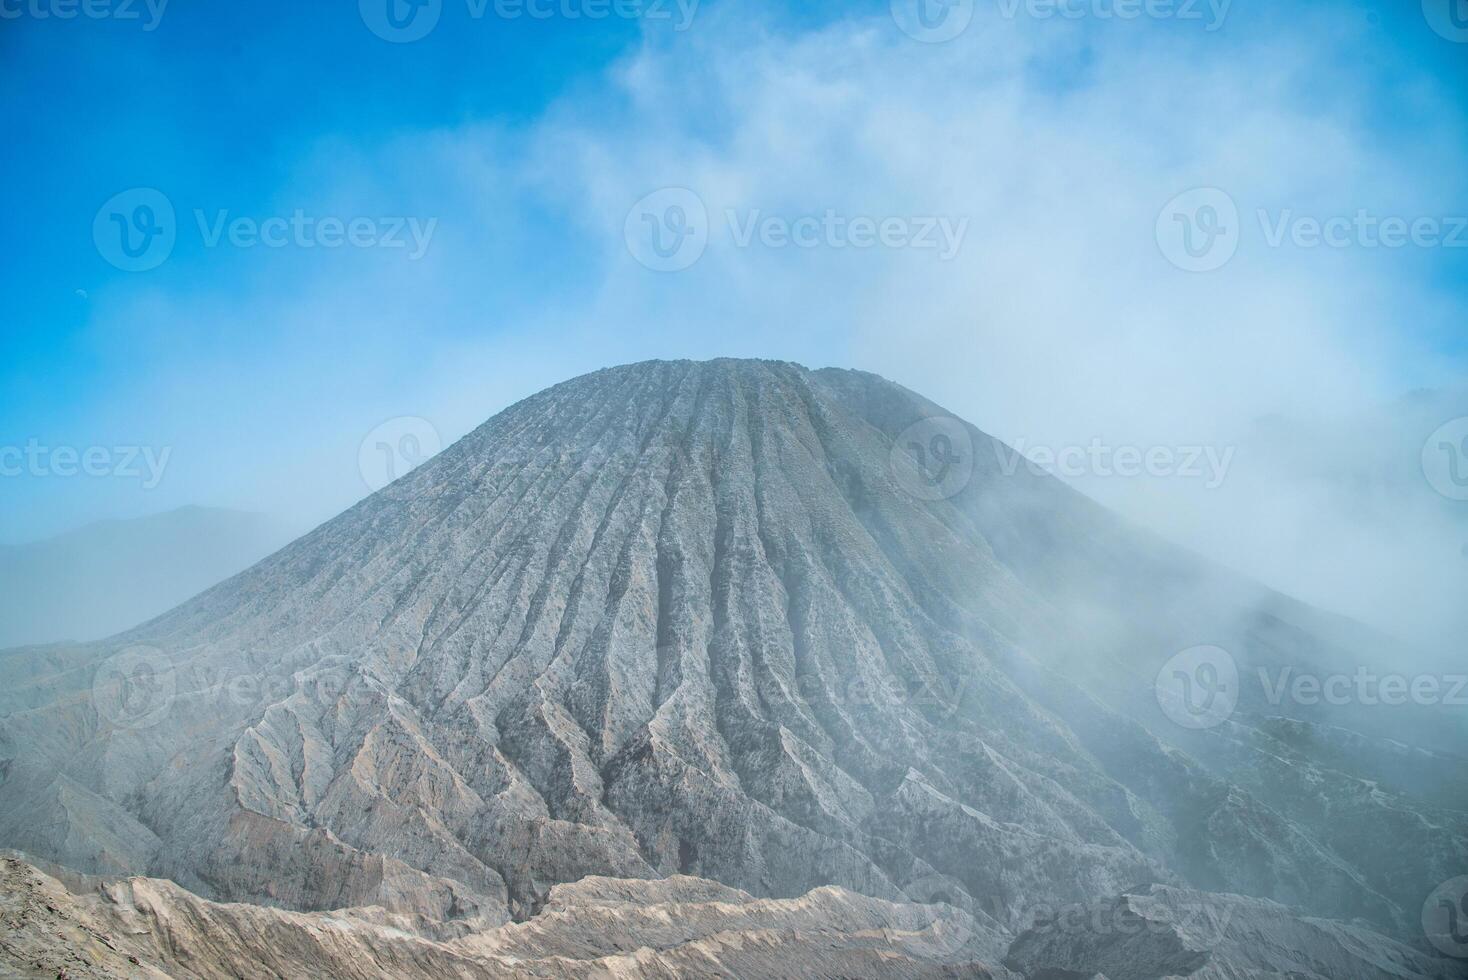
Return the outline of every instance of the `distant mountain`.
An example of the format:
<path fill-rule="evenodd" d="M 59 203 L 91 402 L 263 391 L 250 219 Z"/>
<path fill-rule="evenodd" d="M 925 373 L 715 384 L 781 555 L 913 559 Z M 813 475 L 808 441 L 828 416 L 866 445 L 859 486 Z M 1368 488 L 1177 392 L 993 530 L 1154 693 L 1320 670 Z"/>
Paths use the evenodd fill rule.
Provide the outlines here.
<path fill-rule="evenodd" d="M 281 523 L 261 515 L 222 509 L 187 507 L 139 519 L 102 521 L 55 537 L 18 546 L 0 546 L 0 648 L 27 644 L 94 640 L 139 625 L 258 561 L 290 540 L 291 532 Z"/>
<path fill-rule="evenodd" d="M 0 653 L 0 844 L 82 871 L 166 877 L 208 901 L 265 905 L 301 912 L 368 906 L 397 931 L 498 943 L 506 921 L 558 918 L 557 886 L 586 879 L 709 879 L 758 899 L 792 900 L 827 885 L 890 903 L 938 903 L 963 910 L 965 927 L 945 936 L 995 975 L 1168 977 L 1461 977 L 1422 937 L 1424 899 L 1463 872 L 1468 854 L 1468 746 L 1461 708 L 1286 695 L 1292 677 L 1353 677 L 1401 654 L 1352 620 L 1324 615 L 1135 528 L 1057 480 L 1005 463 L 1012 451 L 922 397 L 873 375 L 765 361 L 633 364 L 566 382 L 513 406 L 413 472 L 272 556 L 155 620 L 102 643 Z M 820 923 L 898 922 L 905 914 L 871 907 L 860 916 L 809 921 L 805 947 L 831 949 Z M 764 904 L 740 929 L 812 907 Z M 603 909 L 609 943 L 636 938 Z M 1116 928 L 1081 936 L 1094 912 Z M 1381 968 L 1348 966 L 1376 948 Z"/>
<path fill-rule="evenodd" d="M 1268 521 L 1234 532 L 1236 567 L 1247 567 L 1289 591 L 1322 602 L 1436 652 L 1445 669 L 1462 663 L 1462 639 L 1468 628 L 1468 488 L 1468 389 L 1423 390 L 1343 419 L 1307 421 L 1276 416 L 1260 420 L 1242 439 L 1230 482 L 1218 492 L 1235 495 L 1233 506 L 1221 508 L 1221 513 L 1270 515 Z M 1261 540 L 1263 527 L 1273 528 L 1273 540 Z"/>

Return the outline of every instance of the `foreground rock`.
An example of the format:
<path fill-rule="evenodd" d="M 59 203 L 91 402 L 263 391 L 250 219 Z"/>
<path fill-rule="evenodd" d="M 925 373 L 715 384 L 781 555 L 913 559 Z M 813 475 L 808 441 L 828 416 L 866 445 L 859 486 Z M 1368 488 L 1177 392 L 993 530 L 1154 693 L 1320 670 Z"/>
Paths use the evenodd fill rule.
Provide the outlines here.
<path fill-rule="evenodd" d="M 830 888 L 791 900 L 760 900 L 714 883 L 688 878 L 655 882 L 594 879 L 553 889 L 548 907 L 532 921 L 443 942 L 415 933 L 415 921 L 372 908 L 309 914 L 203 900 L 169 882 L 142 878 L 73 881 L 74 891 L 26 862 L 4 858 L 0 864 L 0 976 L 47 978 L 246 978 L 313 977 L 441 980 L 446 977 L 598 978 L 777 977 L 1008 978 L 1008 971 L 971 959 L 976 938 L 971 921 L 959 910 L 896 905 Z"/>
<path fill-rule="evenodd" d="M 761 900 L 714 882 L 683 876 L 661 881 L 591 878 L 553 888 L 545 907 L 531 920 L 446 938 L 442 924 L 370 907 L 310 913 L 205 901 L 170 882 L 144 878 L 98 879 L 55 870 L 66 883 L 17 858 L 0 859 L 0 976 L 50 978 L 266 978 L 279 977 L 422 978 L 463 977 L 608 978 L 767 977 L 962 978 L 1010 980 L 1164 980 L 1462 980 L 1467 964 L 1436 959 L 1359 926 L 1302 918 L 1270 902 L 1161 887 L 1057 913 L 1015 939 L 951 906 L 895 904 L 827 887 L 793 900 Z"/>

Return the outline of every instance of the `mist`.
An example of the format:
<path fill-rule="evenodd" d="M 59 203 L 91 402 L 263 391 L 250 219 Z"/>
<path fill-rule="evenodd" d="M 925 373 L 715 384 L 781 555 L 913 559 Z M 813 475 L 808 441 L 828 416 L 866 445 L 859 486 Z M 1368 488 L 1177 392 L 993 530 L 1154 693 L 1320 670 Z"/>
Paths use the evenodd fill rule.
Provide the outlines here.
<path fill-rule="evenodd" d="M 625 55 L 526 118 L 476 118 L 365 139 L 346 132 L 318 134 L 283 161 L 271 211 L 411 216 L 432 233 L 413 262 L 390 250 L 233 249 L 228 262 L 179 259 L 157 275 L 92 285 L 86 311 L 88 348 L 119 367 L 92 391 L 88 412 L 57 412 L 42 434 L 80 447 L 117 441 L 172 450 L 167 476 L 152 488 L 120 480 L 10 480 L 5 536 L 23 541 L 106 517 L 134 517 L 192 504 L 245 508 L 311 527 L 358 501 L 378 484 L 361 462 L 367 438 L 395 418 L 427 419 L 444 447 L 522 397 L 587 370 L 654 357 L 758 356 L 871 370 L 924 394 L 1129 519 L 1266 585 L 1402 638 L 1432 660 L 1451 661 L 1465 625 L 1465 503 L 1440 494 L 1423 471 L 1423 450 L 1436 429 L 1465 414 L 1460 251 L 1450 244 L 1452 216 L 1468 212 L 1467 174 L 1433 161 L 1462 157 L 1468 139 L 1458 95 L 1401 38 L 1415 25 L 1333 7 L 1258 9 L 1233 4 L 1196 23 L 1040 18 L 981 8 L 961 36 L 932 45 L 895 30 L 887 10 L 801 18 L 772 10 L 705 9 L 684 33 L 647 23 Z M 627 246 L 626 227 L 636 203 L 669 188 L 691 192 L 708 214 L 707 247 L 689 267 L 652 270 Z M 1217 269 L 1181 268 L 1158 231 L 1174 199 L 1200 188 L 1221 190 L 1238 210 L 1236 251 Z M 1439 219 L 1446 232 L 1435 245 L 1311 247 L 1297 223 L 1365 213 L 1375 219 Z M 229 198 L 176 197 L 181 215 L 240 213 Z M 906 231 L 872 248 L 849 241 L 852 221 Z M 1123 476 L 1113 461 L 1160 452 L 1172 463 Z M 1390 92 L 1370 86 L 1363 61 L 1405 80 Z"/>

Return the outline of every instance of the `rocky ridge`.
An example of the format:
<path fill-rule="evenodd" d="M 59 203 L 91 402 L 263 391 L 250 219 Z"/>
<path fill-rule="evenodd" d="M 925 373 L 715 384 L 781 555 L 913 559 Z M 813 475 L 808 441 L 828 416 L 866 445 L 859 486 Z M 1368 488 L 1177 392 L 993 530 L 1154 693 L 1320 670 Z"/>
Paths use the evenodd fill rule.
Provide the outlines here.
<path fill-rule="evenodd" d="M 951 906 L 888 903 L 827 886 L 796 899 L 761 900 L 718 883 L 682 876 L 653 881 L 592 878 L 553 888 L 546 906 L 533 919 L 448 939 L 424 936 L 420 922 L 373 907 L 309 913 L 205 901 L 169 882 L 143 878 L 93 878 L 60 872 L 66 883 L 13 856 L 0 860 L 0 975 L 33 978 L 226 980 L 300 976 L 367 978 L 471 977 L 546 978 L 812 977 L 967 978 L 971 980 L 1050 980 L 1102 976 L 1123 980 L 1186 977 L 1207 980 L 1452 980 L 1465 976 L 1447 964 L 1359 927 L 1301 918 L 1269 902 L 1162 888 L 1066 910 L 1013 938 Z"/>

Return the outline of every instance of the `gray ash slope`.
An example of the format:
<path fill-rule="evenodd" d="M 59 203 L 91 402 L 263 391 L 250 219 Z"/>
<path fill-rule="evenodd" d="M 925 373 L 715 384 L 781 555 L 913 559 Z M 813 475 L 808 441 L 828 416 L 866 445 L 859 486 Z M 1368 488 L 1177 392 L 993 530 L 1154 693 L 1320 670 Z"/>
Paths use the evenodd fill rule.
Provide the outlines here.
<path fill-rule="evenodd" d="M 971 427 L 973 479 L 950 499 L 918 499 L 891 465 L 894 438 L 941 408 L 874 375 L 754 361 L 640 363 L 575 379 L 514 405 L 411 474 L 254 567 L 141 628 L 102 644 L 0 653 L 0 843 L 83 871 L 167 877 L 208 898 L 310 910 L 369 905 L 482 927 L 533 914 L 555 884 L 593 875 L 624 878 L 693 874 L 763 897 L 790 898 L 830 883 L 886 900 L 948 901 L 1006 933 L 1047 907 L 1090 902 L 1153 884 L 1257 896 L 1333 919 L 1358 919 L 1410 941 L 1425 895 L 1468 868 L 1468 772 L 1461 719 L 1422 709 L 1313 709 L 1270 704 L 1249 684 L 1235 717 L 1212 731 L 1184 732 L 1162 718 L 1151 693 L 1156 670 L 1176 651 L 1205 641 L 1229 647 L 1245 670 L 1282 665 L 1329 674 L 1384 655 L 1378 637 L 1259 588 L 1132 528 L 1056 481 L 1002 466 L 1007 450 Z M 173 697 L 145 723 L 98 716 L 91 692 L 99 661 L 133 645 L 157 650 Z"/>

